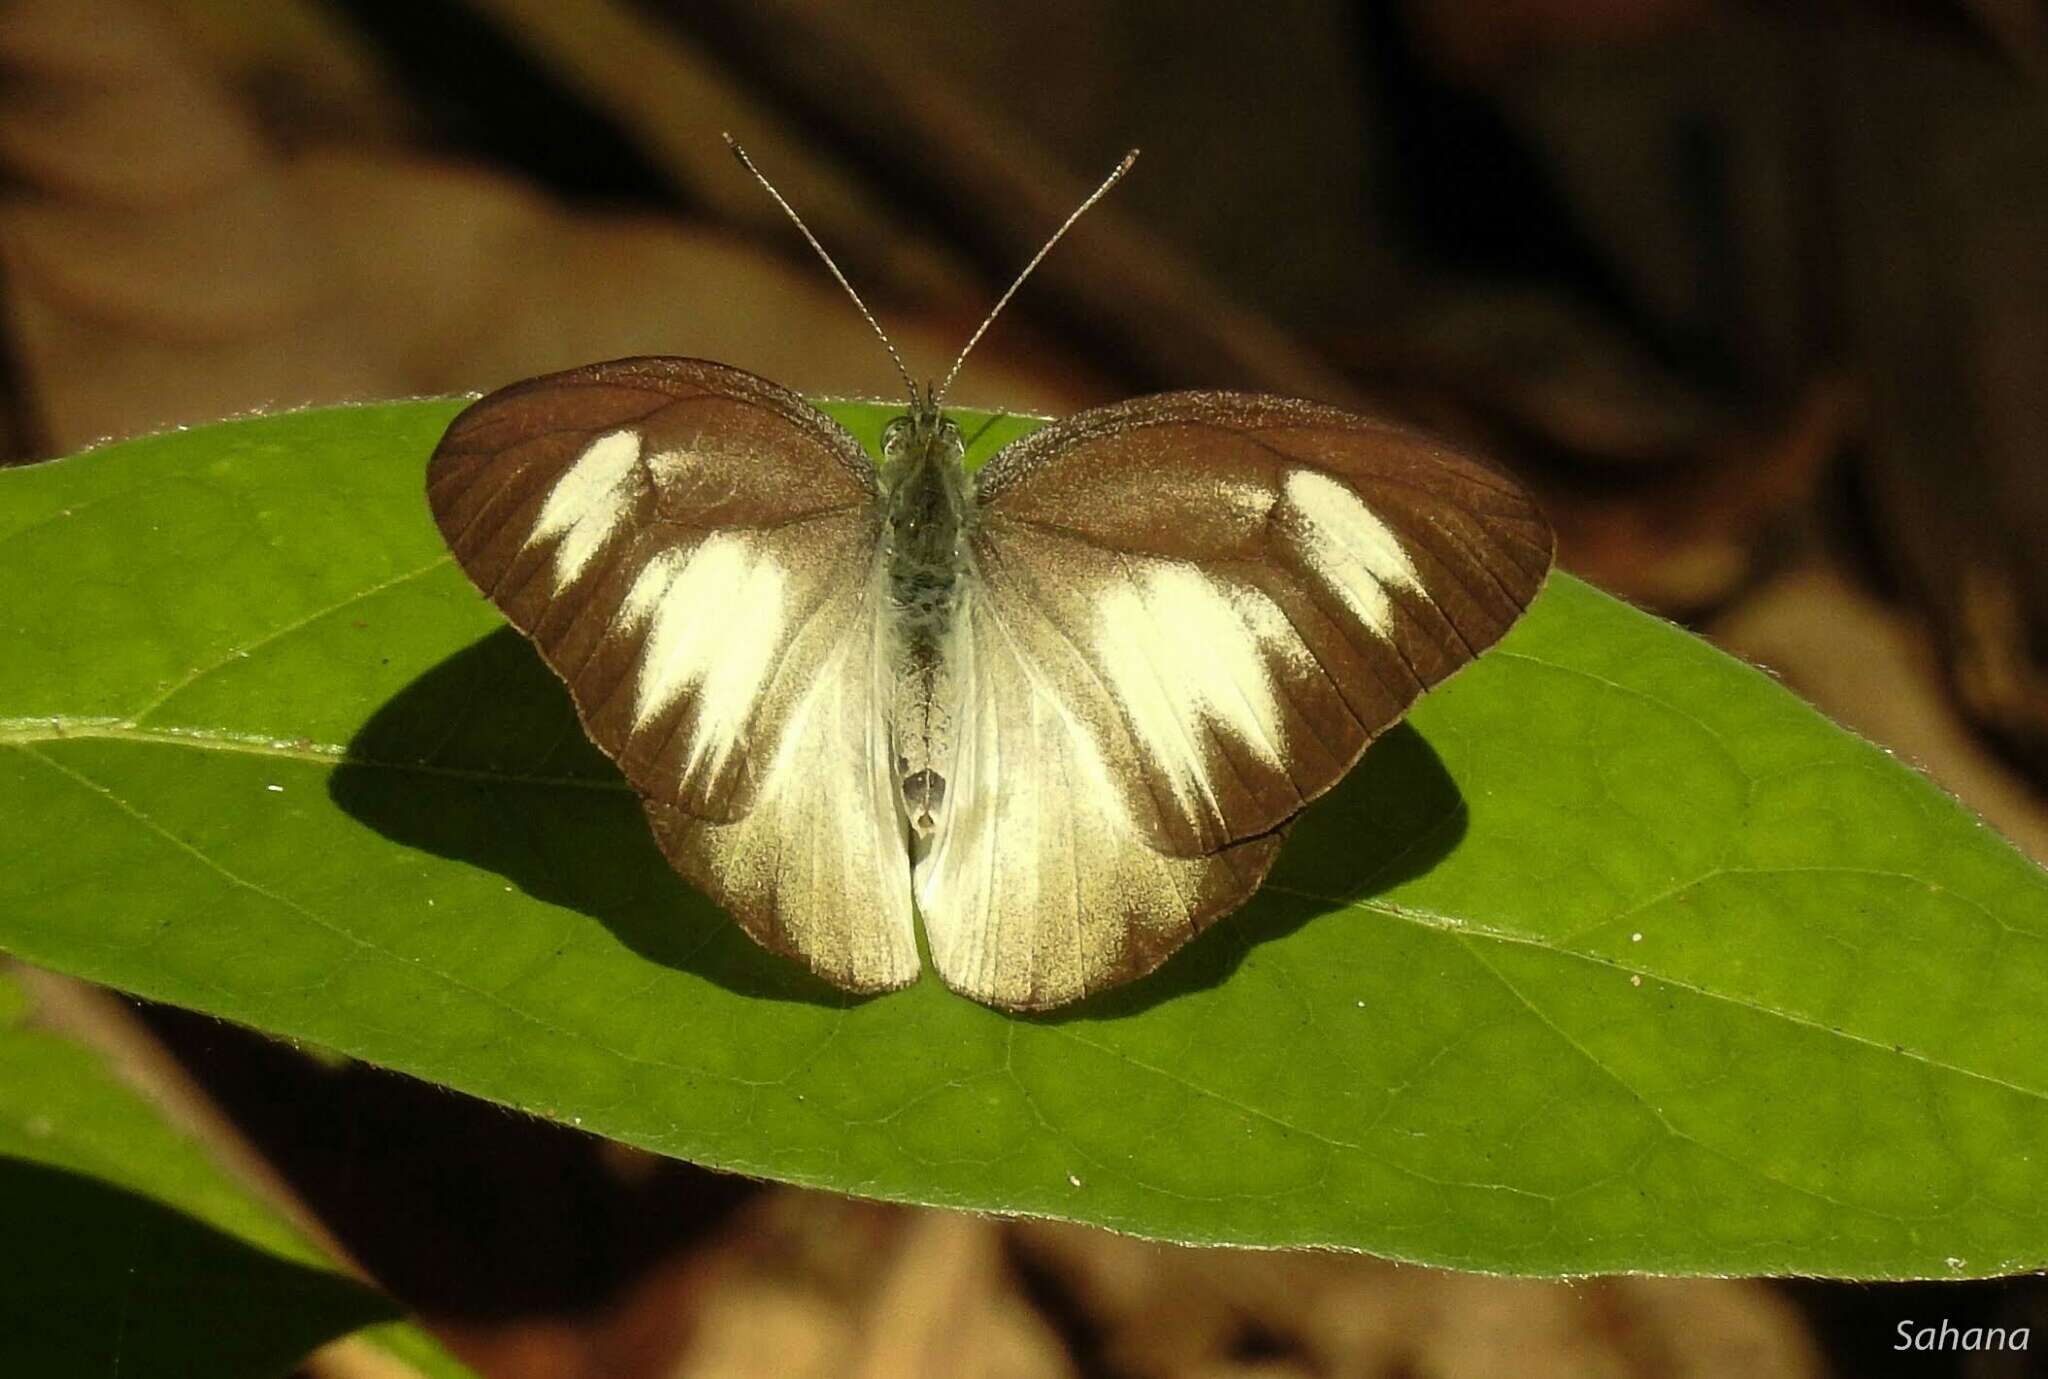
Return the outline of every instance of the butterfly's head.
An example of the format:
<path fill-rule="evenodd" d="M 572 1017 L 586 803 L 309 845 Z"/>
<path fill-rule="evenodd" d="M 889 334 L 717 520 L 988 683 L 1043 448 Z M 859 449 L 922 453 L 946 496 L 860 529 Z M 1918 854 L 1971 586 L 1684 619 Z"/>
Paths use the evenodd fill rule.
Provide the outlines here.
<path fill-rule="evenodd" d="M 939 409 L 934 390 L 929 387 L 914 391 L 909 409 L 886 424 L 882 434 L 882 447 L 885 461 L 893 467 L 924 456 L 957 466 L 964 456 L 965 444 L 960 427 Z"/>

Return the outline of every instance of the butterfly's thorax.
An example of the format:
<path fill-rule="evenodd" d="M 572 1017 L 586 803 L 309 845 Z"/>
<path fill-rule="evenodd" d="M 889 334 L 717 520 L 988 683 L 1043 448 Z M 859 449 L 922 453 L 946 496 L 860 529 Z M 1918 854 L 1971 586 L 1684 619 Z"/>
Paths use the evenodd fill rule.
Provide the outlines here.
<path fill-rule="evenodd" d="M 929 836 L 944 798 L 944 767 L 953 734 L 953 670 L 947 654 L 966 570 L 965 542 L 972 515 L 972 497 L 962 461 L 964 447 L 958 428 L 933 412 L 921 411 L 895 421 L 884 436 L 883 500 L 885 525 L 884 586 L 892 684 L 890 721 L 901 801 L 915 836 Z"/>

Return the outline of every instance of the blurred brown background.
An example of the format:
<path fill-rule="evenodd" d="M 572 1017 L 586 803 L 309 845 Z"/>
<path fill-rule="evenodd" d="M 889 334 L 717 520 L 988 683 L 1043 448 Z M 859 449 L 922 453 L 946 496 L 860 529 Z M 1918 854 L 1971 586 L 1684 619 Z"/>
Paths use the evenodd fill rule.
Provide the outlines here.
<path fill-rule="evenodd" d="M 1157 388 L 1209 384 L 1295 393 L 1399 412 L 1482 444 L 1540 491 L 1561 532 L 1563 565 L 1769 666 L 1825 710 L 1924 768 L 2037 857 L 2048 857 L 2048 405 L 2048 9 L 2035 0 L 1382 0 L 1199 7 L 1149 0 L 1002 7 L 891 0 L 0 0 L 0 461 L 27 462 L 112 437 L 266 408 L 486 388 L 541 371 L 640 351 L 708 355 L 817 393 L 894 394 L 895 374 L 863 324 L 717 137 L 730 128 L 812 222 L 921 373 L 938 373 L 1014 269 L 1128 145 L 1146 150 L 1132 175 L 1052 256 L 963 374 L 955 400 L 1053 412 Z M 597 1144 L 363 1069 L 323 1067 L 207 1021 L 155 1009 L 138 1017 L 352 1254 L 490 1376 L 989 1375 L 1848 1375 L 1885 1372 L 1900 1316 L 2048 1326 L 2039 1282 L 1908 1289 L 1718 1282 L 1508 1283 L 1343 1258 L 1186 1253 L 1077 1230 L 911 1212 L 763 1188 Z M 1975 1356 L 1947 1372 L 2019 1375 L 2012 1356 Z"/>

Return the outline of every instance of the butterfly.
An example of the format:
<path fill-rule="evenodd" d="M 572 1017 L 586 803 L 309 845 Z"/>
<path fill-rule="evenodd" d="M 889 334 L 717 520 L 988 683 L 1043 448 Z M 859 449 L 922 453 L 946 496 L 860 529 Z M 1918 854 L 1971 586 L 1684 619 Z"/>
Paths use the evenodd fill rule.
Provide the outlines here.
<path fill-rule="evenodd" d="M 910 405 L 883 430 L 880 468 L 849 431 L 784 386 L 716 361 L 643 356 L 517 382 L 477 401 L 451 423 L 428 464 L 428 503 L 458 564 L 566 683 L 584 728 L 640 795 L 656 841 L 673 866 L 760 942 L 852 992 L 890 991 L 920 977 L 919 921 L 939 979 L 977 1001 L 1012 1010 L 1046 1010 L 1143 975 L 1258 889 L 1299 812 L 1334 785 L 1419 696 L 1499 640 L 1537 593 L 1553 560 L 1550 528 L 1517 484 L 1446 443 L 1391 423 L 1317 403 L 1226 391 L 1174 392 L 1093 408 L 1011 441 L 970 478 L 961 428 L 941 407 L 945 386 L 910 387 Z M 1031 263 L 1130 166 L 1128 157 Z"/>

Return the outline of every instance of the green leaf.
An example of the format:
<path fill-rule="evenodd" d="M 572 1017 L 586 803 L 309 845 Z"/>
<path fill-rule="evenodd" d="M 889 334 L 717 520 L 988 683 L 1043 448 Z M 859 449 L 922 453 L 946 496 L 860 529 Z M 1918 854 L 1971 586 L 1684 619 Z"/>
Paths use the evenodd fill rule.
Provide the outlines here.
<path fill-rule="evenodd" d="M 9 1375 L 191 1375 L 233 1379 L 282 1375 L 318 1346 L 366 1327 L 365 1341 L 411 1363 L 412 1372 L 455 1379 L 466 1373 L 419 1331 L 392 1321 L 398 1311 L 391 1301 L 345 1275 L 111 1074 L 96 1054 L 51 1031 L 26 1026 L 30 998 L 6 973 L 0 973 L 0 1221 L 7 1222 L 7 1247 L 0 1251 L 0 1372 Z"/>
<path fill-rule="evenodd" d="M 459 402 L 428 402 L 293 414 L 183 432 L 0 476 L 0 804 L 0 945 L 44 965 L 295 1037 L 661 1152 L 747 1173 L 893 1199 L 1065 1217 L 1180 1241 L 1342 1246 L 1441 1264 L 1532 1274 L 1624 1270 L 1908 1277 L 1998 1274 L 2048 1259 L 2048 878 L 1921 778 L 1828 723 L 1753 669 L 1560 573 L 1506 642 L 1418 707 L 1296 831 L 1268 888 L 1147 980 L 1052 1019 L 1011 1018 L 923 984 L 855 1003 L 759 950 L 667 870 L 618 775 L 580 736 L 558 683 L 447 561 L 420 496 L 424 458 Z M 881 409 L 838 409 L 872 437 Z"/>

